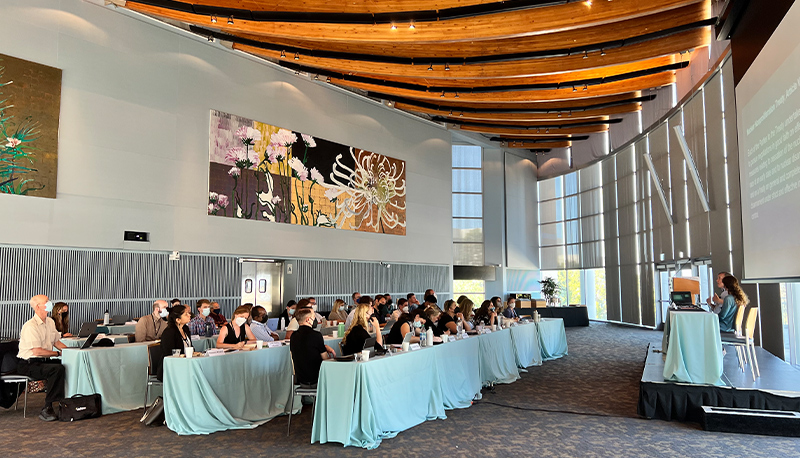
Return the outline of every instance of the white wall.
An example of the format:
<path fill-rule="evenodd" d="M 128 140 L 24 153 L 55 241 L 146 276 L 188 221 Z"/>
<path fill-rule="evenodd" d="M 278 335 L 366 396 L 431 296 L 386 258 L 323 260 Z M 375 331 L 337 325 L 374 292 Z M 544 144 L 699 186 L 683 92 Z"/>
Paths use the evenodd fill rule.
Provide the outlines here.
<path fill-rule="evenodd" d="M 5 217 L 0 243 L 35 245 L 122 248 L 123 230 L 149 231 L 151 236 L 150 250 L 452 264 L 450 134 L 434 126 L 245 57 L 208 42 L 114 10 L 76 0 L 3 0 L 0 4 L 2 53 L 63 69 L 57 200 L 0 195 L 0 213 Z M 221 110 L 407 161 L 407 235 L 403 237 L 207 216 L 209 109 Z"/>

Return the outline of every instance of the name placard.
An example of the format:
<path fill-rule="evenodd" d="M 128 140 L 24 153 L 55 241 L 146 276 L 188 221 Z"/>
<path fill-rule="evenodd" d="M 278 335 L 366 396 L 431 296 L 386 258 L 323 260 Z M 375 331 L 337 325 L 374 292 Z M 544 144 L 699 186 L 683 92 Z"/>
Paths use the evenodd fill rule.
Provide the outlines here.
<path fill-rule="evenodd" d="M 282 342 L 278 341 L 274 341 L 270 342 L 267 342 L 268 348 L 273 348 L 280 347 L 282 346 Z"/>
<path fill-rule="evenodd" d="M 413 351 L 414 350 L 419 350 L 421 348 L 419 344 L 417 343 L 412 343 L 409 348 Z"/>
<path fill-rule="evenodd" d="M 219 356 L 224 354 L 225 353 L 224 349 L 218 348 L 212 348 L 214 349 L 209 349 L 206 351 L 206 355 L 209 356 Z"/>
<path fill-rule="evenodd" d="M 456 341 L 456 337 L 452 335 L 451 335 L 449 336 L 448 337 L 448 342 L 454 342 Z"/>

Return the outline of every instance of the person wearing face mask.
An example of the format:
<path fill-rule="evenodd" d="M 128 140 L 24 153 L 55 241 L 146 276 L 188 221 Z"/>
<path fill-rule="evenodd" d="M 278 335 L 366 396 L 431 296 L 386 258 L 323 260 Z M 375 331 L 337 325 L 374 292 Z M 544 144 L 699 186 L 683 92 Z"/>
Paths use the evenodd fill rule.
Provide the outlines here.
<path fill-rule="evenodd" d="M 289 324 L 286 328 L 286 332 L 285 339 L 290 339 L 293 332 L 298 331 L 300 324 L 297 319 L 297 313 L 302 309 L 311 309 L 315 317 L 313 321 L 312 327 L 316 328 L 320 321 L 318 321 L 316 317 L 318 314 L 312 309 L 311 302 L 307 299 L 301 299 L 296 306 L 295 317 L 291 320 Z"/>
<path fill-rule="evenodd" d="M 464 315 L 458 311 L 458 306 L 456 302 L 452 300 L 449 300 L 444 303 L 444 311 L 439 318 L 437 325 L 439 329 L 440 333 L 448 332 L 452 335 L 457 334 L 458 330 L 457 324 L 459 320 L 463 322 L 465 331 L 471 331 L 471 325 L 464 320 Z"/>
<path fill-rule="evenodd" d="M 361 304 L 356 310 L 355 316 L 352 325 L 345 333 L 341 342 L 341 346 L 343 355 L 348 355 L 363 351 L 366 340 L 371 337 L 368 331 L 370 323 L 374 329 L 380 330 L 378 320 L 374 315 L 371 307 L 365 304 Z M 381 333 L 377 331 L 375 347 L 376 351 L 384 349 L 382 348 L 383 341 Z"/>
<path fill-rule="evenodd" d="M 385 323 L 387 315 L 389 315 L 390 311 L 387 303 L 387 299 L 384 295 L 379 295 L 375 297 L 373 304 L 374 313 L 373 314 L 381 324 Z"/>
<path fill-rule="evenodd" d="M 426 320 L 424 326 L 424 330 L 432 329 L 434 337 L 442 337 L 443 334 L 450 334 L 448 329 L 443 330 L 438 326 L 441 316 L 444 315 L 438 307 L 431 307 L 426 310 L 425 315 Z"/>
<path fill-rule="evenodd" d="M 277 329 L 286 329 L 289 324 L 293 318 L 296 311 L 296 306 L 297 302 L 291 299 L 287 304 L 285 308 L 279 316 L 278 325 Z"/>
<path fill-rule="evenodd" d="M 53 304 L 46 295 L 38 295 L 30 298 L 30 304 L 36 314 L 22 326 L 20 334 L 18 358 L 20 359 L 17 370 L 20 375 L 29 376 L 35 380 L 46 380 L 46 392 L 45 405 L 39 416 L 40 420 L 51 421 L 56 419 L 52 403 L 64 398 L 65 370 L 60 361 L 51 358 L 61 356 L 61 352 L 66 346 L 60 340 L 60 334 L 56 329 L 54 320 L 46 315 L 53 310 Z"/>
<path fill-rule="evenodd" d="M 211 302 L 206 299 L 202 299 L 197 302 L 197 313 L 195 317 L 191 319 L 188 325 L 191 335 L 195 335 L 206 336 L 206 329 L 208 328 L 212 331 L 212 335 L 218 334 L 218 332 L 214 318 L 211 317 Z"/>
<path fill-rule="evenodd" d="M 506 318 L 511 319 L 515 321 L 519 321 L 519 317 L 515 309 L 515 298 L 509 298 L 507 302 L 507 306 L 503 312 L 503 314 Z"/>
<path fill-rule="evenodd" d="M 249 325 L 253 334 L 257 340 L 261 340 L 265 342 L 271 342 L 277 339 L 278 335 L 269 330 L 266 324 L 268 317 L 268 315 L 265 308 L 261 306 L 254 306 L 250 313 L 251 321 Z"/>
<path fill-rule="evenodd" d="M 415 335 L 411 339 L 411 343 L 419 343 L 419 332 L 423 327 L 426 320 L 424 315 L 418 315 L 412 318 L 408 313 L 402 313 L 397 319 L 396 323 L 392 327 L 386 339 L 387 344 L 396 345 L 401 345 L 406 334 L 413 331 Z"/>
<path fill-rule="evenodd" d="M 485 300 L 475 314 L 474 321 L 476 325 L 481 324 L 488 326 L 495 322 L 497 315 L 494 304 L 489 300 Z"/>
<path fill-rule="evenodd" d="M 247 322 L 249 315 L 249 311 L 246 307 L 240 306 L 234 312 L 232 322 L 221 328 L 217 340 L 217 348 L 241 349 L 248 340 L 254 342 L 257 340 L 253 334 Z"/>
<path fill-rule="evenodd" d="M 57 331 L 61 333 L 61 337 L 70 337 L 74 336 L 69 331 L 68 303 L 58 302 L 54 304 L 51 316 L 55 324 Z"/>
<path fill-rule="evenodd" d="M 219 303 L 215 302 L 210 302 L 210 312 L 209 316 L 213 319 L 215 327 L 220 328 L 226 325 L 228 322 L 222 313 Z"/>
<path fill-rule="evenodd" d="M 328 316 L 328 320 L 342 321 L 343 323 L 347 318 L 347 314 L 344 309 L 345 305 L 344 301 L 340 299 L 335 299 L 332 309 Z"/>
<path fill-rule="evenodd" d="M 154 341 L 159 339 L 167 326 L 167 322 L 168 310 L 167 312 L 168 303 L 163 300 L 158 300 L 153 303 L 153 311 L 150 315 L 142 317 L 138 320 L 135 329 L 135 338 L 136 342 Z"/>
<path fill-rule="evenodd" d="M 323 320 L 325 319 L 318 311 L 316 300 L 314 297 L 310 297 L 308 298 L 307 298 L 309 305 L 315 313 L 315 322 L 318 323 L 323 323 L 324 326 L 324 322 Z"/>
<path fill-rule="evenodd" d="M 180 350 L 181 354 L 185 354 L 185 347 L 192 347 L 190 330 L 188 324 L 191 320 L 189 307 L 182 305 L 175 305 L 171 309 L 168 315 L 168 324 L 161 336 L 160 344 L 161 352 L 161 361 L 158 362 L 157 375 L 158 380 L 163 380 L 163 358 L 167 356 L 171 356 L 173 350 Z"/>

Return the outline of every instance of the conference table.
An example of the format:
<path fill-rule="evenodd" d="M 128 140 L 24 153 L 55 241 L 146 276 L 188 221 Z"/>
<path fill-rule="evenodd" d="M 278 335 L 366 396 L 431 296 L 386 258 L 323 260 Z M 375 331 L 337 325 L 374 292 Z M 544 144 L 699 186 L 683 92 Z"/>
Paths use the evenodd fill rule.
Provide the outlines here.
<path fill-rule="evenodd" d="M 88 338 L 73 337 L 69 337 L 63 338 L 63 337 L 59 340 L 68 347 L 73 348 L 80 348 L 85 342 Z M 113 340 L 116 345 L 129 343 L 127 335 L 108 335 L 102 337 L 98 335 L 94 342 L 96 342 L 103 338 L 108 338 Z"/>
<path fill-rule="evenodd" d="M 723 358 L 718 316 L 712 313 L 701 311 L 685 311 L 669 310 L 667 318 L 668 328 L 665 323 L 665 341 L 667 345 L 661 347 L 665 354 L 665 363 L 663 374 L 664 380 L 698 384 L 723 385 L 721 378 L 723 371 Z"/>
<path fill-rule="evenodd" d="M 117 335 L 128 334 L 135 334 L 135 324 L 128 324 L 124 325 L 98 325 L 96 329 L 97 333 Z"/>
<path fill-rule="evenodd" d="M 124 339 L 123 343 L 117 343 L 112 347 L 93 347 L 86 349 L 79 348 L 83 339 L 64 339 L 63 341 L 68 347 L 62 353 L 62 362 L 66 370 L 65 392 L 67 397 L 75 395 L 87 395 L 97 393 L 101 395 L 103 415 L 142 408 L 146 389 L 146 376 L 148 364 L 148 345 L 156 342 L 147 342 L 127 343 L 127 336 L 109 336 L 117 339 Z M 216 336 L 209 338 L 192 339 L 196 348 L 213 348 L 216 344 Z"/>
<path fill-rule="evenodd" d="M 446 418 L 446 410 L 469 407 L 473 400 L 480 399 L 480 387 L 496 383 L 511 383 L 519 379 L 519 368 L 539 364 L 545 358 L 550 359 L 568 354 L 562 319 L 550 319 L 536 324 L 530 323 L 433 346 L 359 362 L 324 361 L 321 367 L 311 440 L 320 443 L 333 442 L 370 449 L 378 447 L 383 439 L 394 437 L 400 432 L 429 420 Z M 544 355 L 541 346 L 543 340 L 553 354 Z"/>
<path fill-rule="evenodd" d="M 588 314 L 588 310 L 586 306 L 560 306 L 556 307 L 542 307 L 531 309 L 537 311 L 542 318 L 562 318 L 564 321 L 564 326 L 566 327 L 589 326 L 590 323 Z"/>

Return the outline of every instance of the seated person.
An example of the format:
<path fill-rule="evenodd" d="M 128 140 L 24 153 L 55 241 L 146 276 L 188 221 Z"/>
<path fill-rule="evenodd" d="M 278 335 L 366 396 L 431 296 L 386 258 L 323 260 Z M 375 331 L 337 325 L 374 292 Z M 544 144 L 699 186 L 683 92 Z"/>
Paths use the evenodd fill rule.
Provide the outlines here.
<path fill-rule="evenodd" d="M 247 308 L 240 306 L 234 312 L 233 319 L 233 323 L 229 323 L 221 329 L 217 339 L 217 348 L 230 349 L 241 349 L 247 341 L 255 342 L 256 339 L 247 323 L 249 312 Z"/>
<path fill-rule="evenodd" d="M 222 313 L 219 303 L 215 302 L 211 302 L 210 305 L 211 310 L 210 313 L 211 318 L 213 319 L 216 327 L 220 328 L 229 323 Z"/>
<path fill-rule="evenodd" d="M 302 299 L 296 304 L 295 315 L 301 310 L 302 309 L 311 309 L 312 312 L 314 312 L 314 317 L 312 328 L 316 328 L 318 322 L 316 318 L 316 314 L 312 308 L 309 299 Z M 299 329 L 299 323 L 296 317 L 296 315 L 289 323 L 286 328 L 286 332 L 285 339 L 289 340 L 293 332 Z"/>
<path fill-rule="evenodd" d="M 168 310 L 167 312 L 168 303 L 163 300 L 158 300 L 153 303 L 153 311 L 150 315 L 142 317 L 138 320 L 135 329 L 135 338 L 136 342 L 154 341 L 160 339 L 161 335 L 167 326 L 167 322 Z"/>
<path fill-rule="evenodd" d="M 345 333 L 341 343 L 342 351 L 343 355 L 349 355 L 363 350 L 365 342 L 370 337 L 370 333 L 368 332 L 369 324 L 372 324 L 373 329 L 380 331 L 378 320 L 374 315 L 371 307 L 361 304 L 356 310 L 355 316 L 351 326 Z M 377 331 L 376 336 L 375 350 L 382 350 L 383 339 L 381 333 Z"/>
<path fill-rule="evenodd" d="M 339 321 L 344 322 L 347 318 L 347 312 L 344 310 L 345 306 L 345 302 L 340 299 L 335 299 L 332 309 L 328 316 L 328 320 L 333 321 Z"/>
<path fill-rule="evenodd" d="M 442 331 L 438 326 L 438 322 L 442 314 L 440 309 L 437 307 L 430 307 L 425 313 L 426 323 L 425 321 L 424 330 L 432 329 L 434 337 L 440 337 L 444 334 L 449 334 L 449 330 Z"/>
<path fill-rule="evenodd" d="M 471 331 L 472 329 L 471 325 L 464 321 L 464 315 L 458 310 L 458 306 L 456 302 L 452 300 L 447 300 L 444 305 L 444 311 L 439 318 L 437 325 L 441 333 L 449 332 L 450 335 L 455 335 L 458 331 L 458 323 L 461 322 L 464 324 L 463 329 L 465 331 Z"/>
<path fill-rule="evenodd" d="M 345 322 L 345 329 L 349 329 L 352 323 L 353 318 L 355 314 L 357 307 L 349 313 L 347 318 Z M 359 305 L 364 304 L 372 305 L 373 299 L 369 296 L 359 296 Z"/>
<path fill-rule="evenodd" d="M 417 308 L 420 306 L 418 299 L 416 297 L 415 293 L 408 293 L 406 298 L 409 309 L 409 311 L 412 311 Z"/>
<path fill-rule="evenodd" d="M 175 298 L 170 301 L 170 303 L 169 308 L 173 307 L 177 305 L 182 305 L 182 303 L 180 299 Z"/>
<path fill-rule="evenodd" d="M 403 341 L 406 334 L 413 331 L 414 335 L 411 339 L 411 343 L 419 343 L 419 332 L 423 327 L 426 320 L 424 315 L 418 315 L 412 318 L 409 314 L 403 313 L 398 318 L 396 322 L 392 327 L 386 339 L 387 344 L 400 345 Z"/>
<path fill-rule="evenodd" d="M 172 350 L 180 350 L 181 354 L 185 354 L 185 347 L 192 347 L 191 336 L 188 324 L 191 320 L 189 308 L 183 305 L 173 306 L 168 316 L 168 325 L 162 334 L 160 342 L 161 354 L 161 361 L 158 362 L 157 376 L 158 380 L 163 381 L 163 357 L 172 356 Z"/>
<path fill-rule="evenodd" d="M 58 302 L 54 304 L 51 316 L 55 324 L 57 332 L 61 333 L 61 337 L 70 337 L 74 336 L 69 331 L 68 303 Z"/>
<path fill-rule="evenodd" d="M 473 319 L 474 315 L 473 310 L 474 304 L 468 297 L 459 305 L 458 310 L 460 311 L 462 318 L 465 331 L 471 331 L 475 327 Z"/>
<path fill-rule="evenodd" d="M 503 316 L 508 319 L 512 319 L 515 321 L 519 321 L 519 316 L 514 308 L 516 303 L 515 298 L 509 298 L 507 302 L 507 306 L 503 312 Z"/>
<path fill-rule="evenodd" d="M 17 374 L 28 376 L 36 380 L 46 380 L 46 391 L 45 404 L 39 416 L 42 421 L 55 421 L 56 417 L 52 404 L 62 399 L 65 393 L 65 369 L 60 360 L 50 358 L 61 356 L 61 352 L 66 346 L 60 340 L 60 334 L 56 329 L 53 319 L 47 316 L 48 312 L 52 311 L 53 305 L 45 295 L 36 295 L 30 299 L 30 304 L 36 314 L 22 326 L 20 333 Z"/>
<path fill-rule="evenodd" d="M 289 324 L 293 318 L 296 311 L 296 306 L 297 302 L 291 299 L 287 304 L 285 308 L 279 316 L 277 330 L 285 329 Z"/>
<path fill-rule="evenodd" d="M 191 335 L 205 336 L 207 329 L 211 331 L 211 335 L 215 335 L 218 334 L 218 330 L 216 326 L 215 321 L 211 316 L 211 302 L 206 299 L 202 299 L 197 302 L 197 313 L 195 317 L 191 319 L 188 325 Z"/>
<path fill-rule="evenodd" d="M 373 315 L 377 318 L 380 324 L 385 324 L 387 316 L 390 314 L 390 308 L 389 301 L 391 296 L 378 295 L 375 299 L 374 306 L 377 312 Z"/>
<path fill-rule="evenodd" d="M 481 324 L 485 326 L 491 326 L 491 324 L 496 322 L 497 314 L 495 310 L 495 307 L 490 300 L 485 300 L 475 314 L 474 320 L 476 325 Z"/>
<path fill-rule="evenodd" d="M 309 297 L 305 299 L 307 299 L 310 307 L 311 307 L 315 314 L 315 323 L 314 328 L 319 324 L 326 325 L 325 319 L 318 311 L 316 300 L 314 297 Z"/>
<path fill-rule="evenodd" d="M 292 335 L 290 342 L 290 350 L 297 382 L 303 387 L 315 388 L 317 384 L 320 368 L 322 361 L 334 358 L 335 354 L 332 348 L 324 344 L 322 334 L 312 328 L 314 313 L 311 308 L 302 308 L 297 311 L 295 317 L 300 325 Z"/>
<path fill-rule="evenodd" d="M 722 283 L 728 293 L 723 302 L 720 311 L 718 315 L 720 332 L 731 332 L 735 331 L 735 318 L 738 307 L 746 307 L 749 303 L 749 298 L 741 288 L 737 279 L 730 275 L 723 278 Z"/>
<path fill-rule="evenodd" d="M 270 342 L 278 339 L 278 335 L 269 330 L 266 324 L 268 319 L 268 315 L 264 307 L 256 306 L 252 308 L 250 314 L 251 318 L 250 329 L 257 340 L 261 340 L 265 342 Z"/>

